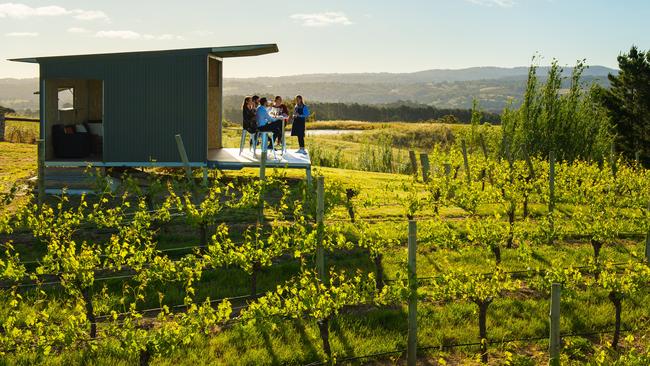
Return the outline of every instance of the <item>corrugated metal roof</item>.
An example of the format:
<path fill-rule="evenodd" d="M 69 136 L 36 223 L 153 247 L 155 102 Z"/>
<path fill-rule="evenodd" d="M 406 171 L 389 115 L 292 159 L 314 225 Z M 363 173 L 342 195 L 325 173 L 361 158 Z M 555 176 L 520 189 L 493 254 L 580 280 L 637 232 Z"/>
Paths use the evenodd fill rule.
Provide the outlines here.
<path fill-rule="evenodd" d="M 167 55 L 186 55 L 209 54 L 222 58 L 233 57 L 254 56 L 278 52 L 278 46 L 275 44 L 260 44 L 256 45 L 242 45 L 215 47 L 184 49 L 161 50 L 114 53 L 75 55 L 52 56 L 9 59 L 9 61 L 32 63 L 39 63 L 43 61 L 55 61 L 76 60 L 110 58 L 133 57 L 141 57 Z"/>

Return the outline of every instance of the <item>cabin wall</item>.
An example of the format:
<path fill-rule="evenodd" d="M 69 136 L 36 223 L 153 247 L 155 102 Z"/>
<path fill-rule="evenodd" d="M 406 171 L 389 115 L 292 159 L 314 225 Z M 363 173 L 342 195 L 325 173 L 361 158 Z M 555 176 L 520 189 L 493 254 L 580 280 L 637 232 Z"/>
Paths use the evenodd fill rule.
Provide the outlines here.
<path fill-rule="evenodd" d="M 181 162 L 175 140 L 175 134 L 181 134 L 190 162 L 205 162 L 207 158 L 207 81 L 207 60 L 205 54 L 169 55 L 146 56 L 137 54 L 132 56 L 108 57 L 54 60 L 41 63 L 41 78 L 47 80 L 54 79 L 82 79 L 103 81 L 103 111 L 104 145 L 103 161 L 115 163 Z M 89 106 L 84 117 L 91 120 L 100 115 L 97 106 Z M 45 104 L 51 109 L 50 101 L 56 105 L 56 96 L 51 98 L 48 91 Z M 52 117 L 48 112 L 46 116 L 47 124 Z"/>

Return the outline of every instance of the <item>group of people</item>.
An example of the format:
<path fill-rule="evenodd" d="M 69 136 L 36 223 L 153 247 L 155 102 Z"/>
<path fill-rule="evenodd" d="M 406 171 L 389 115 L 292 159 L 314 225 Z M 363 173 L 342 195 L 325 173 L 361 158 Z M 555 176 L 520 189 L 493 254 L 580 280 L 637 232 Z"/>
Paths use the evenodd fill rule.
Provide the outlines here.
<path fill-rule="evenodd" d="M 296 152 L 302 154 L 307 154 L 304 141 L 306 120 L 309 116 L 310 112 L 301 95 L 297 95 L 295 98 L 296 103 L 291 114 L 283 101 L 281 96 L 275 96 L 273 103 L 269 103 L 268 98 L 256 96 L 246 96 L 242 104 L 243 121 L 243 128 L 252 134 L 259 131 L 272 132 L 274 141 L 276 141 L 276 146 L 280 146 L 282 139 L 282 122 L 289 123 L 290 120 L 292 125 L 291 132 L 291 136 L 295 136 L 298 138 L 299 148 Z"/>

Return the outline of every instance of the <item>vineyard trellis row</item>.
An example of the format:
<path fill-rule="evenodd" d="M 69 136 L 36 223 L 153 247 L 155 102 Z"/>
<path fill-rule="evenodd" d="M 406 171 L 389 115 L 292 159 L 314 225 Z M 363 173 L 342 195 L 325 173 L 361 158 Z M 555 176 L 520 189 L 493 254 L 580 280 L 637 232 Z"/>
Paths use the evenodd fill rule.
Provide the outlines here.
<path fill-rule="evenodd" d="M 200 334 L 208 336 L 235 318 L 242 323 L 263 326 L 288 319 L 314 319 L 319 330 L 327 360 L 336 360 L 329 343 L 329 321 L 344 308 L 361 305 L 384 306 L 422 299 L 415 272 L 386 281 L 382 263 L 383 252 L 402 244 L 357 215 L 355 219 L 353 200 L 340 185 L 325 186 L 320 178 L 315 186 L 302 185 L 302 197 L 294 197 L 283 180 L 271 178 L 239 187 L 219 182 L 203 190 L 185 185 L 183 181 L 167 184 L 167 198 L 156 203 L 149 197 L 125 192 L 111 208 L 111 197 L 102 195 L 95 204 L 83 199 L 73 208 L 65 195 L 56 205 L 28 205 L 14 215 L 1 217 L 0 232 L 8 236 L 17 228 L 27 228 L 46 250 L 32 272 L 9 241 L 0 262 L 1 282 L 8 287 L 1 295 L 10 308 L 2 314 L 1 352 L 49 354 L 69 346 L 94 347 L 110 338 L 125 354 L 136 354 L 142 364 L 147 364 L 152 356 L 170 354 Z M 460 177 L 437 171 L 441 157 L 437 156 L 426 185 L 411 183 L 401 204 L 407 217 L 415 220 L 425 208 L 433 210 L 432 231 L 423 230 L 422 242 L 441 246 L 482 246 L 495 255 L 496 270 L 488 273 L 443 273 L 421 284 L 429 299 L 446 302 L 467 301 L 478 306 L 481 356 L 487 359 L 487 332 L 485 320 L 491 302 L 525 285 L 498 267 L 498 252 L 512 243 L 544 243 L 562 238 L 571 226 L 587 237 L 594 248 L 594 257 L 585 272 L 573 267 L 544 270 L 525 284 L 550 294 L 551 283 L 560 283 L 571 292 L 593 285 L 606 291 L 615 309 L 615 336 L 612 343 L 615 348 L 621 329 L 622 300 L 642 288 L 650 279 L 646 265 L 639 260 L 618 266 L 600 256 L 600 247 L 614 243 L 628 217 L 637 232 L 649 232 L 649 218 L 647 173 L 619 164 L 615 178 L 602 169 L 583 163 L 558 165 L 556 192 L 550 192 L 544 182 L 550 169 L 538 160 L 532 160 L 536 174 L 520 186 L 510 177 L 531 172 L 525 162 L 496 164 L 486 160 L 484 166 Z M 232 304 L 233 297 L 217 301 L 208 298 L 198 301 L 195 287 L 205 271 L 235 266 L 251 276 L 251 300 L 238 310 Z M 174 261 L 155 245 L 159 230 L 174 217 L 173 211 L 184 213 L 178 217 L 197 229 L 200 243 L 192 253 Z M 261 204 L 272 209 L 278 222 L 248 227 L 241 244 L 235 244 L 226 225 L 218 225 L 211 237 L 206 234 L 225 210 L 255 209 Z M 512 218 L 504 222 L 498 215 L 481 215 L 479 208 L 494 203 L 508 211 L 535 196 L 544 202 L 555 196 L 558 209 L 532 224 L 532 218 L 525 217 L 521 225 Z M 259 297 L 255 280 L 261 270 L 282 258 L 300 262 L 299 275 Z M 365 250 L 375 265 L 375 273 L 349 273 L 329 265 L 324 254 L 354 248 Z M 161 295 L 158 316 L 149 319 L 141 306 L 154 288 L 178 283 L 183 293 L 183 312 L 174 312 Z M 95 292 L 99 273 L 125 271 L 131 271 L 123 285 L 118 312 L 111 304 L 108 287 Z M 61 316 L 52 320 L 43 301 L 51 296 L 41 278 L 53 278 L 64 288 L 58 303 Z M 441 207 L 458 206 L 470 216 L 464 228 L 453 227 L 440 218 Z M 105 240 L 81 238 L 77 235 L 83 226 L 110 230 Z M 356 222 L 348 224 L 340 220 L 324 226 L 326 216 L 339 206 Z M 23 293 L 21 283 L 26 277 L 37 283 L 36 295 Z M 571 205 L 567 214 L 560 211 L 562 205 Z M 280 196 L 274 203 L 268 200 L 274 193 Z M 354 228 L 354 238 L 349 238 L 349 224 Z M 288 218 L 294 225 L 279 224 Z M 481 171 L 491 172 L 489 181 Z"/>

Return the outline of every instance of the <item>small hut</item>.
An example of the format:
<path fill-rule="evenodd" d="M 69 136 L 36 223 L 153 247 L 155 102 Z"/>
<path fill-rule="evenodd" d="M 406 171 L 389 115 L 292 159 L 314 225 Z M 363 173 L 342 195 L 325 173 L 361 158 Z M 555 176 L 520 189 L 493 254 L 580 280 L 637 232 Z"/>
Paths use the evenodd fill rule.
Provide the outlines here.
<path fill-rule="evenodd" d="M 225 148 L 222 140 L 223 59 L 233 57 L 255 56 L 278 52 L 277 44 L 248 45 L 102 54 L 17 58 L 9 61 L 32 63 L 40 65 L 40 134 L 45 144 L 44 161 L 45 167 L 177 167 L 183 165 L 175 137 L 181 135 L 187 155 L 189 165 L 193 167 L 228 169 L 260 166 L 259 157 L 239 154 L 239 148 Z M 294 159 L 289 155 L 279 159 L 267 161 L 269 165 L 306 169 L 308 173 L 311 165 L 308 158 Z"/>

